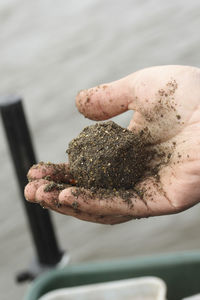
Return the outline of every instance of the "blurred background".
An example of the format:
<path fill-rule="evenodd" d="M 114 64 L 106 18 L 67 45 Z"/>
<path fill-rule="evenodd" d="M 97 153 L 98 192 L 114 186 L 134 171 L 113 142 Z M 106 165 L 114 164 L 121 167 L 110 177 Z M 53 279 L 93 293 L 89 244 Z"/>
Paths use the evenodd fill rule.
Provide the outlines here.
<path fill-rule="evenodd" d="M 144 67 L 166 64 L 179 64 L 199 66 L 200 58 L 200 2 L 183 0 L 178 1 L 144 0 L 87 0 L 83 1 L 73 0 L 36 0 L 32 1 L 18 0 L 0 0 L 0 95 L 16 94 L 22 96 L 38 159 L 44 161 L 60 162 L 68 160 L 65 151 L 69 141 L 81 131 L 83 127 L 92 123 L 77 112 L 74 102 L 76 94 L 80 90 L 118 79 Z M 143 255 L 194 249 L 200 249 L 200 206 L 198 205 L 181 214 L 134 221 L 114 226 L 108 226 L 88 223 L 54 213 L 53 218 L 61 247 L 69 251 L 72 263 Z M 0 287 L 1 299 L 21 299 L 29 284 L 17 285 L 14 281 L 14 275 L 20 270 L 25 268 L 34 255 L 34 251 L 15 176 L 9 154 L 3 129 L 1 123 L 0 130 L 0 187 L 1 191 L 0 228 Z M 123 126 L 128 126 L 132 111 L 113 119 Z"/>

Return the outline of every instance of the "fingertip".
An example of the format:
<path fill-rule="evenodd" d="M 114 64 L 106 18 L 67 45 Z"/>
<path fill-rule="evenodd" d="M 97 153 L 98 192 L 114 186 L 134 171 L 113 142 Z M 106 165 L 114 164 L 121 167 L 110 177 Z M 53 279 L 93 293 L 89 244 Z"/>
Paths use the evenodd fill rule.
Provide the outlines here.
<path fill-rule="evenodd" d="M 59 202 L 62 206 L 62 204 L 67 205 L 72 205 L 72 204 L 76 199 L 77 201 L 77 197 L 76 195 L 77 189 L 73 187 L 68 187 L 70 188 L 67 188 L 61 191 L 59 195 Z"/>
<path fill-rule="evenodd" d="M 99 95 L 95 92 L 95 88 L 90 88 L 92 89 L 84 90 L 80 91 L 76 97 L 76 105 L 78 109 L 78 111 L 86 117 L 93 120 L 100 121 L 98 120 L 103 120 L 107 118 L 109 118 L 109 116 L 105 116 L 105 112 L 104 114 L 100 109 L 100 107 L 98 101 Z"/>
<path fill-rule="evenodd" d="M 133 97 L 131 91 L 129 81 L 125 78 L 108 84 L 103 84 L 93 88 L 87 90 L 83 90 L 79 92 L 76 98 L 76 105 L 80 113 L 81 113 L 86 117 L 90 119 L 99 121 L 102 120 L 106 120 L 128 110 L 128 105 L 130 100 Z"/>
<path fill-rule="evenodd" d="M 71 177 L 69 165 L 68 163 L 62 163 L 56 164 L 48 162 L 48 163 L 41 162 L 37 164 L 32 166 L 28 172 L 27 176 L 29 180 L 46 179 L 60 183 L 60 182 L 67 183 L 70 181 Z"/>
<path fill-rule="evenodd" d="M 29 170 L 27 174 L 27 178 L 30 180 L 34 180 L 41 179 L 46 176 L 46 164 L 43 162 L 39 162 L 38 164 L 34 164 Z"/>
<path fill-rule="evenodd" d="M 40 204 L 44 207 L 46 206 L 50 206 L 52 208 L 58 205 L 58 198 L 60 191 L 58 190 L 49 190 L 49 182 L 48 184 L 44 184 L 39 187 L 36 192 L 35 197 L 36 202 Z"/>
<path fill-rule="evenodd" d="M 35 199 L 35 192 L 36 190 L 31 187 L 31 183 L 30 183 L 26 185 L 24 191 L 24 195 L 25 199 L 29 202 L 33 202 Z"/>
<path fill-rule="evenodd" d="M 48 181 L 43 179 L 39 179 L 41 180 L 36 180 L 31 182 L 26 185 L 24 191 L 24 195 L 27 201 L 30 202 L 37 202 L 35 198 L 36 196 L 36 192 L 40 186 L 45 184 L 49 182 Z"/>
<path fill-rule="evenodd" d="M 37 165 L 33 165 L 29 170 L 27 174 L 28 181 L 29 180 L 34 180 L 35 178 L 34 173 L 35 175 L 35 169 Z"/>

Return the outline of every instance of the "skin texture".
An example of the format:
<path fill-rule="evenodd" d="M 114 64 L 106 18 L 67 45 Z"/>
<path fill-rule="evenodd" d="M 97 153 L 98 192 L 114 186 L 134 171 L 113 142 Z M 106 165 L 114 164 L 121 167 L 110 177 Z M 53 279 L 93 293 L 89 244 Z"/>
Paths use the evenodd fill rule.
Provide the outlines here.
<path fill-rule="evenodd" d="M 77 187 L 68 187 L 61 191 L 44 192 L 44 188 L 50 180 L 57 182 L 70 183 L 69 165 L 65 164 L 56 165 L 58 172 L 54 175 L 52 165 L 42 164 L 32 167 L 29 171 L 28 176 L 31 181 L 25 188 L 25 196 L 28 201 L 40 203 L 44 207 L 54 210 L 60 213 L 73 216 L 83 220 L 105 224 L 118 224 L 136 218 L 178 213 L 200 202 L 200 69 L 187 66 L 160 66 L 140 70 L 120 80 L 82 91 L 77 95 L 76 104 L 80 113 L 93 120 L 105 120 L 131 109 L 135 111 L 128 128 L 136 133 L 148 127 L 151 134 L 149 147 L 160 149 L 167 149 L 171 155 L 167 162 L 162 165 L 159 172 L 159 180 L 152 176 L 137 184 L 137 188 L 143 191 L 143 197 L 135 194 L 128 203 L 118 197 L 110 199 L 100 199 L 96 197 L 91 197 L 90 191 L 85 190 L 77 196 L 73 195 Z M 152 166 L 157 163 L 156 159 L 152 162 Z"/>

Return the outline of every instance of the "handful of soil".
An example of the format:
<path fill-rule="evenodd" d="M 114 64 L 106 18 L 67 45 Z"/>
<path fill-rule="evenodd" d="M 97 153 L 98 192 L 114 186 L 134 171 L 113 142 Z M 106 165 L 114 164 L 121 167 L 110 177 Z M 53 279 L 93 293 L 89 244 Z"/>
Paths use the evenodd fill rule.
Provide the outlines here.
<path fill-rule="evenodd" d="M 122 127 L 111 121 L 107 121 L 109 122 L 97 123 L 94 125 L 84 128 L 77 138 L 73 139 L 69 144 L 69 148 L 67 150 L 70 166 L 70 171 L 76 183 L 76 186 L 87 188 L 122 189 L 132 189 L 137 181 L 142 177 L 147 167 L 149 160 L 149 155 L 145 148 L 142 134 L 136 135 L 130 131 Z"/>

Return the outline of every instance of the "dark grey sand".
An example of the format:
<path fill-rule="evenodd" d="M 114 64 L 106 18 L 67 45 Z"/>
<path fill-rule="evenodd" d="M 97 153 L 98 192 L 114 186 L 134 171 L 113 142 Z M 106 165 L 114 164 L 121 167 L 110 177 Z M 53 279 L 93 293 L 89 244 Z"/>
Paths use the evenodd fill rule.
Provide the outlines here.
<path fill-rule="evenodd" d="M 70 171 L 73 177 L 76 181 L 76 185 L 85 188 L 100 188 L 111 189 L 116 188 L 133 189 L 136 182 L 142 177 L 148 166 L 151 154 L 146 149 L 145 144 L 146 140 L 144 135 L 140 133 L 137 135 L 111 121 L 100 123 L 86 127 L 78 136 L 69 143 L 69 147 L 67 151 L 70 165 Z"/>

